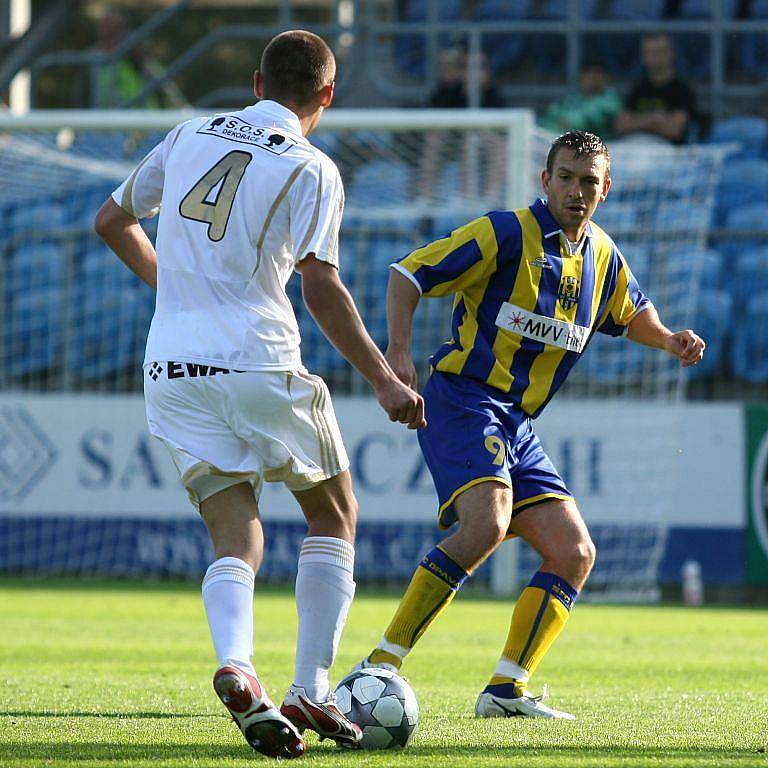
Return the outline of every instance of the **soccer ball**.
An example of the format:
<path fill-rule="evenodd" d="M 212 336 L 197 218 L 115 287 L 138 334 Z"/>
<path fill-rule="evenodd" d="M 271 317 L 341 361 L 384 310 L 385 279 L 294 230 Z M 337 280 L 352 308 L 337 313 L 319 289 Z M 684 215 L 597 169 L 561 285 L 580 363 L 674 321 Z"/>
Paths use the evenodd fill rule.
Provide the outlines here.
<path fill-rule="evenodd" d="M 362 729 L 363 735 L 360 745 L 363 749 L 379 749 L 404 748 L 413 736 L 418 722 L 419 708 L 415 695 L 409 684 L 397 674 L 381 668 L 367 668 L 350 674 L 341 681 L 335 690 L 336 702 L 341 712 Z"/>

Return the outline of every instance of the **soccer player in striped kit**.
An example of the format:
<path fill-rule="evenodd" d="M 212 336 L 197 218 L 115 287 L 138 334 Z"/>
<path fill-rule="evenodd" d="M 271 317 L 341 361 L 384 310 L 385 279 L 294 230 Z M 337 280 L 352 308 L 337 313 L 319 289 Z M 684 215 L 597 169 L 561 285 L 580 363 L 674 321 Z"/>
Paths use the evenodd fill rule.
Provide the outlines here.
<path fill-rule="evenodd" d="M 217 556 L 203 578 L 203 599 L 219 667 L 213 686 L 253 749 L 274 758 L 299 757 L 306 747 L 300 734 L 306 727 L 348 746 L 356 746 L 362 733 L 335 705 L 328 678 L 354 592 L 353 567 L 357 506 L 352 490 L 347 457 L 325 383 L 302 366 L 297 323 L 284 286 L 295 269 L 301 274 L 304 300 L 326 336 L 372 385 L 378 400 L 391 419 L 415 428 L 424 425 L 422 399 L 396 376 L 367 333 L 350 296 L 339 277 L 338 238 L 345 194 L 335 163 L 306 140 L 333 99 L 336 66 L 332 52 L 321 38 L 304 30 L 279 34 L 266 47 L 255 80 L 256 104 L 235 112 L 190 120 L 174 128 L 100 208 L 95 229 L 126 264 L 158 292 L 145 355 L 145 394 L 149 430 L 168 447 L 192 502 L 207 526 Z M 297 562 L 296 599 L 299 621 L 294 682 L 279 710 L 264 690 L 252 663 L 254 578 L 263 557 L 263 535 L 257 502 L 263 481 L 281 481 L 294 493 L 310 529 Z M 161 210 L 156 253 L 137 219 Z"/>
<path fill-rule="evenodd" d="M 360 665 L 400 668 L 404 658 L 477 567 L 510 535 L 520 536 L 540 554 L 543 562 L 516 602 L 506 643 L 492 677 L 477 699 L 475 711 L 479 717 L 519 716 L 574 719 L 572 715 L 549 707 L 528 691 L 528 681 L 564 626 L 595 561 L 595 548 L 573 497 L 540 444 L 532 423 L 558 390 L 596 332 L 619 336 L 677 355 L 684 367 L 701 361 L 705 342 L 691 330 L 673 333 L 664 326 L 611 238 L 590 220 L 600 202 L 605 200 L 611 185 L 609 151 L 601 139 L 592 133 L 571 131 L 553 141 L 541 179 L 546 197 L 521 210 L 492 212 L 419 249 L 392 265 L 388 298 L 389 345 L 386 356 L 402 380 L 415 387 L 415 371 L 410 350 L 412 316 L 421 297 L 454 295 L 452 338 L 431 357 L 432 373 L 424 389 L 427 423 L 418 438 L 439 497 L 439 525 L 447 530 L 457 522 L 459 528 L 424 557 L 379 645 Z"/>

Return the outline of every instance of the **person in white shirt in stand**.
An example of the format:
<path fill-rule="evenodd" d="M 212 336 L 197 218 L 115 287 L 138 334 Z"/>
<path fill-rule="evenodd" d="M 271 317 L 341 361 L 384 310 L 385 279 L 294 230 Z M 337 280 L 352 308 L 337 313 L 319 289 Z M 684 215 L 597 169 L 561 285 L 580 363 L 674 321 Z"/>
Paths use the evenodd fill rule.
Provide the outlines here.
<path fill-rule="evenodd" d="M 186 121 L 169 132 L 100 208 L 94 228 L 120 258 L 158 293 L 143 366 L 149 431 L 167 446 L 190 498 L 207 526 L 217 556 L 204 575 L 202 593 L 219 667 L 214 677 L 214 689 L 254 750 L 273 758 L 293 758 L 304 754 L 303 731 L 308 728 L 349 747 L 358 745 L 362 733 L 335 705 L 328 677 L 354 592 L 353 567 L 357 506 L 350 481 L 349 464 L 325 383 L 302 367 L 297 323 L 284 286 L 295 268 L 301 275 L 304 301 L 325 335 L 373 387 L 377 400 L 391 419 L 415 429 L 425 425 L 422 398 L 398 379 L 366 331 L 353 301 L 339 277 L 338 236 L 344 201 L 342 181 L 334 163 L 306 140 L 333 99 L 336 66 L 332 52 L 320 37 L 299 29 L 278 34 L 266 47 L 253 82 L 258 103 L 239 111 Z M 279 710 L 269 698 L 252 665 L 254 579 L 263 558 L 263 535 L 257 502 L 263 481 L 283 481 L 297 499 L 309 526 L 298 561 L 296 600 L 299 619 L 294 682 Z M 161 210 L 155 250 L 137 220 Z"/>

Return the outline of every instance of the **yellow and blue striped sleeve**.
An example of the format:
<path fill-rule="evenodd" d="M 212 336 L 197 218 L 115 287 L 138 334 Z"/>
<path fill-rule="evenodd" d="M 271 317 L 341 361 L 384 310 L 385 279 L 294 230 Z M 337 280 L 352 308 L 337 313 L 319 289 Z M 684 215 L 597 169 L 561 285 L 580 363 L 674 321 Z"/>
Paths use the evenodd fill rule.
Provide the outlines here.
<path fill-rule="evenodd" d="M 604 309 L 602 318 L 597 330 L 602 333 L 614 336 L 620 336 L 634 317 L 650 305 L 650 301 L 643 293 L 623 256 L 614 245 L 610 272 L 611 292 Z"/>
<path fill-rule="evenodd" d="M 483 216 L 455 230 L 448 236 L 435 241 L 414 251 L 397 262 L 390 264 L 391 268 L 403 274 L 415 284 L 422 296 L 445 296 L 467 288 L 495 271 L 498 246 L 495 230 L 488 216 Z"/>

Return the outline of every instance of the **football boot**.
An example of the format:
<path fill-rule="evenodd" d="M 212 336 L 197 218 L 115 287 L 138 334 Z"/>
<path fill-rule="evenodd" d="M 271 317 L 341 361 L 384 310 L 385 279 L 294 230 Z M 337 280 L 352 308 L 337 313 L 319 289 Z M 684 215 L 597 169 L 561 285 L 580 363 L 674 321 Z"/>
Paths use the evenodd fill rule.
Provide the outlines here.
<path fill-rule="evenodd" d="M 289 720 L 301 734 L 307 729 L 314 731 L 319 735 L 321 741 L 328 738 L 345 747 L 357 747 L 362 737 L 362 732 L 359 726 L 343 715 L 337 706 L 332 693 L 326 702 L 316 702 L 309 698 L 304 688 L 292 685 L 280 708 L 282 715 Z"/>

